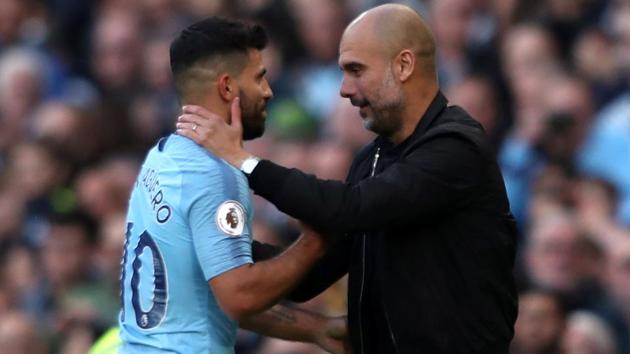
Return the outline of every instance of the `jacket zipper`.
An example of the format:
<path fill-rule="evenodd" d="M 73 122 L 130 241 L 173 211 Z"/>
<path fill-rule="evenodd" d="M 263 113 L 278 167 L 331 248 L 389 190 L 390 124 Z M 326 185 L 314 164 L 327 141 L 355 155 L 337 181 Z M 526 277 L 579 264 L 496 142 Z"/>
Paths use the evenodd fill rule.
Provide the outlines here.
<path fill-rule="evenodd" d="M 384 303 L 382 304 L 385 317 L 390 336 L 396 353 L 399 354 L 399 352 L 395 336 L 391 326 L 388 313 Z"/>
<path fill-rule="evenodd" d="M 361 346 L 360 350 L 360 354 L 364 354 L 363 326 L 362 319 L 362 301 L 364 288 L 365 274 L 366 243 L 366 235 L 364 232 L 362 243 L 362 274 L 360 291 L 359 300 L 358 316 L 359 322 L 360 342 Z M 373 160 L 371 172 L 370 176 L 373 177 L 375 174 L 377 165 L 380 155 L 380 147 L 378 147 Z"/>
<path fill-rule="evenodd" d="M 373 160 L 371 172 L 370 176 L 373 177 L 375 174 L 377 165 L 380 155 L 380 147 L 378 147 Z"/>

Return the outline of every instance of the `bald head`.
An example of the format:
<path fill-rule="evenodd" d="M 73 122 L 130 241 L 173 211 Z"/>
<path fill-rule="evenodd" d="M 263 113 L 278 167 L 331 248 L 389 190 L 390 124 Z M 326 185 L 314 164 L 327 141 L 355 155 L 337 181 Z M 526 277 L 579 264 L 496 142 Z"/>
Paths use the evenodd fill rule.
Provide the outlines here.
<path fill-rule="evenodd" d="M 370 41 L 383 52 L 390 56 L 394 56 L 404 49 L 411 50 L 418 59 L 429 59 L 432 63 L 435 51 L 435 42 L 432 33 L 423 19 L 412 9 L 406 6 L 397 4 L 387 4 L 376 7 L 365 12 L 353 21 L 345 30 L 343 40 L 351 40 L 358 36 Z"/>
<path fill-rule="evenodd" d="M 421 17 L 409 7 L 389 4 L 376 7 L 363 13 L 346 28 L 341 41 L 339 51 L 339 65 L 344 73 L 340 94 L 344 97 L 349 98 L 352 104 L 360 108 L 359 112 L 366 128 L 388 138 L 396 144 L 402 141 L 411 134 L 438 91 L 438 86 L 435 59 L 435 45 L 433 37 L 428 27 Z"/>

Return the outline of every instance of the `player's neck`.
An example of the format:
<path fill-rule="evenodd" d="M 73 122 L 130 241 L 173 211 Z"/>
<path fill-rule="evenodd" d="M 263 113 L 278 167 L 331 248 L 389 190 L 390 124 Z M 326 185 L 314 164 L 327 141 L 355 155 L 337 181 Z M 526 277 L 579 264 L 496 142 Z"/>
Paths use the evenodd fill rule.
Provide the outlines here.
<path fill-rule="evenodd" d="M 230 103 L 224 100 L 219 97 L 209 96 L 204 106 L 207 109 L 223 118 L 224 121 L 229 122 L 230 112 Z"/>
<path fill-rule="evenodd" d="M 182 105 L 195 105 L 200 106 L 217 115 L 221 117 L 224 121 L 229 122 L 229 118 L 230 110 L 229 102 L 227 103 L 223 100 L 219 98 L 215 97 L 208 97 L 204 100 L 199 100 L 191 99 L 184 101 Z"/>

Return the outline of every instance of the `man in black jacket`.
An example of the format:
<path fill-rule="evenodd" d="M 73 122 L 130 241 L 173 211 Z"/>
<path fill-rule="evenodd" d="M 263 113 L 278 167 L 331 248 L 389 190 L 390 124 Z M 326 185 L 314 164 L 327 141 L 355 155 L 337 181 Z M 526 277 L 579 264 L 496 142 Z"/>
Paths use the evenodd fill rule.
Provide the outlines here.
<path fill-rule="evenodd" d="M 515 252 L 515 224 L 510 212 L 501 174 L 481 126 L 459 107 L 449 107 L 437 84 L 434 40 L 424 21 L 410 8 L 399 5 L 383 5 L 365 12 L 348 26 L 341 41 L 339 63 L 344 75 L 340 94 L 359 107 L 364 126 L 380 135 L 356 155 L 346 182 L 326 181 L 255 157 L 243 149 L 238 99 L 232 106 L 232 124 L 228 124 L 199 107 L 185 107 L 177 131 L 193 139 L 248 174 L 251 188 L 286 213 L 326 232 L 339 234 L 338 242 L 311 272 L 309 278 L 293 293 L 293 299 L 305 300 L 316 295 L 349 272 L 348 310 L 350 338 L 354 353 L 445 353 L 507 353 L 517 310 L 517 300 L 512 274 Z"/>

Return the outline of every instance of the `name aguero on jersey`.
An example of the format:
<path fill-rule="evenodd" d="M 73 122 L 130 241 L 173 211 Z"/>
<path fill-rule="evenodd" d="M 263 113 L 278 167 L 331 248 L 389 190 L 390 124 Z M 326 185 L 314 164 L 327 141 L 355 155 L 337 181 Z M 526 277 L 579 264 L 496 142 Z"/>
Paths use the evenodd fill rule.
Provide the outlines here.
<path fill-rule="evenodd" d="M 172 214 L 172 208 L 166 203 L 162 189 L 160 188 L 159 177 L 159 172 L 152 168 L 148 168 L 143 175 L 141 179 L 136 181 L 136 187 L 140 183 L 142 184 L 150 198 L 150 203 L 155 214 L 155 217 L 158 223 L 162 224 L 168 221 Z"/>

